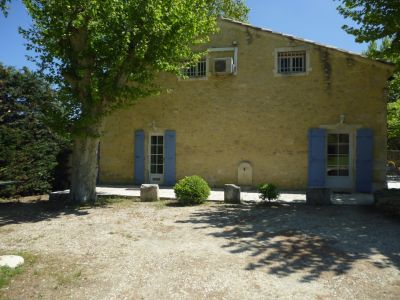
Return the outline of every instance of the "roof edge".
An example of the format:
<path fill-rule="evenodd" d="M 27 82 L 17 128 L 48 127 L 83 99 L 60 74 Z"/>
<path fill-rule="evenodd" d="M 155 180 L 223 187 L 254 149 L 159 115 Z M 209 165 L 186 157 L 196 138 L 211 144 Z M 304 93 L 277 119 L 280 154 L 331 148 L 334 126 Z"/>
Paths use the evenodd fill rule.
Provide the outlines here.
<path fill-rule="evenodd" d="M 362 54 L 346 50 L 329 45 L 325 45 L 311 40 L 305 39 L 292 35 L 278 32 L 268 29 L 260 27 L 247 23 L 231 19 L 224 17 L 219 17 L 220 20 L 239 25 L 251 28 L 252 29 L 258 30 L 269 33 L 279 36 L 296 40 L 302 42 L 314 45 L 347 54 L 354 56 L 373 62 L 380 63 L 394 68 L 397 66 L 393 63 L 382 59 L 376 59 L 370 58 Z"/>

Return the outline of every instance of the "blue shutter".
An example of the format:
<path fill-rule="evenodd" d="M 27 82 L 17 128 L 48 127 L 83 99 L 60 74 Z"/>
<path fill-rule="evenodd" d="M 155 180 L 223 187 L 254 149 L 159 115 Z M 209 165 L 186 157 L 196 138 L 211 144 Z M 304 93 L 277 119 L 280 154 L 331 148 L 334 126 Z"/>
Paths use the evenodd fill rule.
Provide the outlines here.
<path fill-rule="evenodd" d="M 357 129 L 357 154 L 356 161 L 356 191 L 368 193 L 372 192 L 373 172 L 373 133 L 372 129 L 367 128 Z"/>
<path fill-rule="evenodd" d="M 142 130 L 137 130 L 139 131 L 135 131 L 134 152 L 134 181 L 136 185 L 139 185 L 144 183 L 145 179 L 145 157 L 144 136 L 144 131 Z"/>
<path fill-rule="evenodd" d="M 309 138 L 308 151 L 308 187 L 325 187 L 326 169 L 326 130 L 319 128 L 313 128 L 309 130 L 308 140 Z"/>
<path fill-rule="evenodd" d="M 174 185 L 176 182 L 176 132 L 171 130 L 167 130 L 165 133 L 165 168 L 164 179 L 165 185 L 170 186 Z"/>

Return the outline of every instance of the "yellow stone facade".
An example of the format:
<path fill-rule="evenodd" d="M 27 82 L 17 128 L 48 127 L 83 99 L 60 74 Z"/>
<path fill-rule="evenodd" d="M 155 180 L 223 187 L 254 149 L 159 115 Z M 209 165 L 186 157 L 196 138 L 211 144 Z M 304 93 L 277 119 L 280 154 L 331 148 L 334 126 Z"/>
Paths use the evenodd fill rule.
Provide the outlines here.
<path fill-rule="evenodd" d="M 226 183 L 238 183 L 238 168 L 241 162 L 249 162 L 252 168 L 252 186 L 269 181 L 284 189 L 303 189 L 307 188 L 308 150 L 308 129 L 321 127 L 330 130 L 344 130 L 354 134 L 356 129 L 361 127 L 372 128 L 374 133 L 374 189 L 381 188 L 385 183 L 386 159 L 386 106 L 385 91 L 386 83 L 393 71 L 393 66 L 325 46 L 227 20 L 220 20 L 220 33 L 214 36 L 208 46 L 213 49 L 237 47 L 237 75 L 215 76 L 210 66 L 207 78 L 182 80 L 166 73 L 159 78 L 164 90 L 161 95 L 143 99 L 131 108 L 117 111 L 106 119 L 100 149 L 100 182 L 106 184 L 134 184 L 134 131 L 141 129 L 145 131 L 146 159 L 145 181 L 149 181 L 149 134 L 162 133 L 166 130 L 176 130 L 176 179 L 191 175 L 199 175 L 206 179 L 211 186 L 221 186 Z M 276 49 L 306 49 L 308 70 L 304 75 L 281 75 L 276 73 Z M 219 57 L 235 57 L 235 51 L 209 51 L 208 59 Z M 356 155 L 352 155 L 353 167 Z"/>

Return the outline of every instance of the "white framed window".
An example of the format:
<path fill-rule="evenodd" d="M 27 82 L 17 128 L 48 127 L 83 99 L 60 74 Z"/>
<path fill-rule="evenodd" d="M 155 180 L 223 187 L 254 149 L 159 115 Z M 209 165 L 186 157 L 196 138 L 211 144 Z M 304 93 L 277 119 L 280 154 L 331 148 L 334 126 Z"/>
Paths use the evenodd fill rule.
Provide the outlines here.
<path fill-rule="evenodd" d="M 183 76 L 184 76 L 190 79 L 202 78 L 206 78 L 207 76 L 207 69 L 208 71 L 207 60 L 205 59 L 203 59 L 199 61 L 194 65 L 189 67 L 190 68 L 184 69 L 182 71 Z"/>
<path fill-rule="evenodd" d="M 305 46 L 299 46 L 295 47 L 291 47 L 279 48 L 275 49 L 274 54 L 274 74 L 277 76 L 300 75 L 304 75 L 311 71 L 310 62 L 310 53 L 309 49 Z"/>

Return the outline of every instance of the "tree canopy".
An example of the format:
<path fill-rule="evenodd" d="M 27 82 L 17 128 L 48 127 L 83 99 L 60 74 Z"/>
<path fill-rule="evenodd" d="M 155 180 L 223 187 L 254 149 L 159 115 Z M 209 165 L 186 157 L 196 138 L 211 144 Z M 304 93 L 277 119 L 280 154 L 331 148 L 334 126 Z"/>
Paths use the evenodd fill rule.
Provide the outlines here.
<path fill-rule="evenodd" d="M 154 74 L 158 71 L 178 73 L 185 63 L 195 60 L 200 55 L 192 52 L 192 46 L 208 41 L 209 35 L 216 31 L 216 16 L 223 15 L 243 20 L 247 18 L 248 9 L 241 0 L 172 0 L 167 2 L 162 0 L 128 1 L 102 0 L 77 1 L 71 0 L 62 1 L 52 0 L 23 0 L 33 20 L 33 27 L 21 31 L 24 37 L 29 41 L 28 48 L 38 54 L 36 60 L 49 77 L 71 95 L 75 108 L 73 134 L 93 134 L 87 125 L 97 122 L 106 114 L 117 108 L 132 104 L 137 100 L 155 92 L 156 88 L 153 83 Z"/>
<path fill-rule="evenodd" d="M 11 1 L 9 0 L 0 0 L 0 12 L 1 12 L 5 15 L 7 15 L 7 3 Z"/>
<path fill-rule="evenodd" d="M 54 93 L 48 84 L 36 74 L 26 69 L 19 71 L 11 67 L 4 67 L 0 63 L 0 180 L 22 181 L 17 185 L 1 190 L 1 194 L 7 196 L 43 193 L 50 190 L 53 178 L 53 170 L 57 163 L 56 158 L 62 146 L 67 140 L 59 136 L 49 129 L 46 122 L 48 111 L 54 112 L 58 110 Z"/>
<path fill-rule="evenodd" d="M 388 112 L 387 116 L 388 128 L 388 145 L 389 149 L 396 150 L 400 150 L 400 54 L 389 51 L 387 50 L 391 48 L 391 40 L 388 38 L 384 38 L 380 46 L 377 45 L 377 42 L 371 42 L 365 54 L 369 57 L 377 59 L 381 59 L 395 63 L 397 67 L 395 72 L 391 81 L 388 82 Z"/>
<path fill-rule="evenodd" d="M 357 42 L 371 42 L 365 54 L 371 58 L 382 59 L 396 63 L 397 69 L 392 79 L 388 84 L 388 147 L 391 149 L 400 149 L 400 50 L 400 0 L 336 0 L 342 3 L 337 9 L 345 18 L 349 18 L 356 22 L 357 26 L 352 26 L 344 25 L 343 28 L 346 32 L 355 36 Z M 379 47 L 377 41 L 381 42 Z"/>
<path fill-rule="evenodd" d="M 387 51 L 400 53 L 400 1 L 396 0 L 339 0 L 342 4 L 338 7 L 338 11 L 346 18 L 349 18 L 356 22 L 357 26 L 352 26 L 344 25 L 343 28 L 346 32 L 355 36 L 357 42 L 370 42 L 386 38 L 390 39 L 390 47 L 385 50 Z"/>
<path fill-rule="evenodd" d="M 390 51 L 391 47 L 391 40 L 388 38 L 384 38 L 379 46 L 376 40 L 370 43 L 367 50 L 364 54 L 371 58 L 385 60 L 394 63 L 396 66 L 396 70 L 394 74 L 392 79 L 388 82 L 388 102 L 394 102 L 400 99 L 400 52 L 396 53 Z"/>
<path fill-rule="evenodd" d="M 193 51 L 195 46 L 209 41 L 209 37 L 218 30 L 217 19 L 221 15 L 245 21 L 249 11 L 243 0 L 88 0 L 84 1 L 66 0 L 22 0 L 33 20 L 31 28 L 21 30 L 22 35 L 28 40 L 28 48 L 38 55 L 34 58 L 51 81 L 57 84 L 68 114 L 62 114 L 68 119 L 60 121 L 61 124 L 69 124 L 68 129 L 74 138 L 74 145 L 72 165 L 71 200 L 84 202 L 96 200 L 95 185 L 97 170 L 96 151 L 104 117 L 116 109 L 126 107 L 145 97 L 158 91 L 154 78 L 158 72 L 168 72 L 180 74 L 182 68 L 196 61 L 203 55 Z"/>

